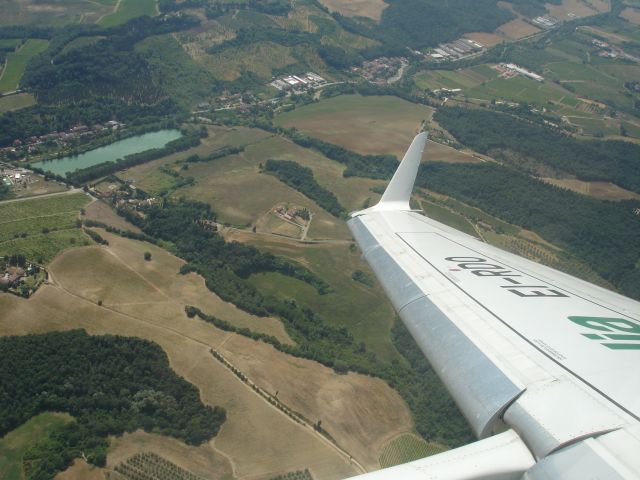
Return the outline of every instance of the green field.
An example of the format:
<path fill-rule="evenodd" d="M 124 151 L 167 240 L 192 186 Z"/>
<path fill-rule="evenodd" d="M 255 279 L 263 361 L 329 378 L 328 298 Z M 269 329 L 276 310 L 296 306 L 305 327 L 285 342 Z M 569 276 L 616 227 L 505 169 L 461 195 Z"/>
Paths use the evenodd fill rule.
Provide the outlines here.
<path fill-rule="evenodd" d="M 362 154 L 393 154 L 401 159 L 413 137 L 420 129 L 423 121 L 430 119 L 433 111 L 430 107 L 419 105 L 391 96 L 375 96 L 341 95 L 297 108 L 292 111 L 280 114 L 275 119 L 274 124 L 289 128 L 294 127 L 309 135 L 344 147 Z"/>
<path fill-rule="evenodd" d="M 498 77 L 500 73 L 487 64 L 476 65 L 476 66 L 459 70 L 428 70 L 417 73 L 413 78 L 417 86 L 423 89 L 429 89 L 434 90 L 442 88 L 457 89 L 467 89 L 475 87 Z"/>
<path fill-rule="evenodd" d="M 0 79 L 0 92 L 12 91 L 17 89 L 20 81 L 28 63 L 32 58 L 46 50 L 48 44 L 48 40 L 34 39 L 29 39 L 18 51 L 8 54 L 5 68 Z"/>
<path fill-rule="evenodd" d="M 546 104 L 550 101 L 560 102 L 567 94 L 562 89 L 552 84 L 539 82 L 525 77 L 518 76 L 511 78 L 499 78 L 465 91 L 468 97 L 486 100 L 499 99 L 530 103 L 540 105 Z"/>
<path fill-rule="evenodd" d="M 11 39 L 0 39 L 0 49 L 14 49 L 19 46 L 22 40 L 17 38 L 13 38 Z"/>
<path fill-rule="evenodd" d="M 35 104 L 36 102 L 35 98 L 31 94 L 27 93 L 21 93 L 19 94 L 6 96 L 4 97 L 0 97 L 0 113 L 2 113 L 27 107 Z"/>
<path fill-rule="evenodd" d="M 114 13 L 105 16 L 99 21 L 100 25 L 107 27 L 118 25 L 126 22 L 136 17 L 147 15 L 148 16 L 154 16 L 156 13 L 156 0 L 121 0 L 118 4 L 117 9 Z"/>
<path fill-rule="evenodd" d="M 0 477 L 4 480 L 23 480 L 25 477 L 23 469 L 23 457 L 26 451 L 40 440 L 47 436 L 56 428 L 70 421 L 71 417 L 69 415 L 57 413 L 43 413 L 32 418 L 22 425 L 9 433 L 0 439 Z"/>
<path fill-rule="evenodd" d="M 74 245 L 85 245 L 90 243 L 89 239 L 77 228 L 76 223 L 80 209 L 89 203 L 89 198 L 82 193 L 12 202 L 0 204 L 0 255 L 10 255 L 16 253 L 21 253 L 29 260 L 42 264 L 49 262 L 59 251 Z"/>
<path fill-rule="evenodd" d="M 436 443 L 428 443 L 412 434 L 405 434 L 395 439 L 385 446 L 380 456 L 380 464 L 382 468 L 386 468 L 420 459 L 428 456 L 438 454 L 448 449 Z"/>

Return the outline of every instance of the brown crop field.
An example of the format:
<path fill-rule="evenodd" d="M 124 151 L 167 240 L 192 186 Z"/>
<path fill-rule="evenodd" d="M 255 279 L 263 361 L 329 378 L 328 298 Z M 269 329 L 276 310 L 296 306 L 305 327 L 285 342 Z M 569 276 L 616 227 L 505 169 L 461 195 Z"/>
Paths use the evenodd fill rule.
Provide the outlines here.
<path fill-rule="evenodd" d="M 394 392 L 388 392 L 389 388 L 382 380 L 369 378 L 352 373 L 344 376 L 336 375 L 331 369 L 319 366 L 314 362 L 302 359 L 292 359 L 281 354 L 267 344 L 257 344 L 246 338 L 234 336 L 219 351 L 258 385 L 272 394 L 278 393 L 279 400 L 312 421 L 321 420 L 323 428 L 341 445 L 349 445 L 349 452 L 370 470 L 379 468 L 378 455 L 387 441 L 399 433 L 410 431 L 412 422 L 403 400 Z M 358 405 L 358 399 L 368 398 L 365 405 Z M 251 351 L 251 356 L 245 355 L 245 351 Z"/>
<path fill-rule="evenodd" d="M 561 5 L 547 4 L 546 7 L 551 16 L 558 18 L 560 20 L 570 20 L 579 17 L 584 17 L 593 15 L 608 10 L 608 5 L 602 1 L 595 2 L 591 1 L 589 2 L 582 0 L 563 0 Z"/>
<path fill-rule="evenodd" d="M 616 201 L 634 199 L 640 199 L 640 195 L 634 192 L 622 188 L 614 184 L 609 182 L 587 181 L 583 181 L 575 179 L 564 179 L 542 178 L 545 182 L 579 193 L 603 200 L 609 200 Z"/>
<path fill-rule="evenodd" d="M 388 5 L 381 0 L 321 0 L 322 3 L 332 11 L 336 11 L 346 16 L 358 16 L 369 17 L 379 22 L 383 11 Z"/>
<path fill-rule="evenodd" d="M 301 107 L 277 116 L 274 123 L 287 127 L 294 127 L 309 135 L 344 147 L 362 154 L 393 154 L 400 158 L 403 156 L 414 135 L 420 130 L 422 122 L 431 118 L 433 110 L 428 107 L 410 103 L 397 97 L 387 96 L 373 96 L 343 95 Z"/>
<path fill-rule="evenodd" d="M 232 472 L 234 477 L 244 479 L 265 478 L 290 471 L 309 469 L 317 479 L 339 479 L 360 472 L 349 460 L 349 454 L 369 469 L 377 468 L 376 460 L 388 428 L 396 434 L 410 431 L 412 427 L 408 410 L 397 394 L 380 380 L 358 375 L 340 376 L 316 363 L 292 358 L 264 344 L 222 331 L 202 321 L 186 317 L 183 306 L 191 304 L 237 325 L 245 324 L 254 330 L 259 323 L 269 325 L 273 335 L 279 321 L 252 317 L 221 301 L 206 289 L 201 278 L 194 275 L 180 276 L 177 271 L 182 262 L 155 246 L 99 231 L 110 242 L 108 247 L 95 246 L 70 250 L 56 258 L 50 267 L 51 281 L 28 300 L 0 294 L 0 335 L 83 328 L 91 334 L 110 333 L 145 338 L 156 342 L 167 352 L 172 369 L 199 388 L 202 400 L 209 405 L 221 405 L 227 409 L 228 419 L 216 439 L 200 447 L 187 447 L 171 439 L 138 433 L 114 439 L 106 466 L 111 467 L 139 449 L 152 451 L 197 474 L 214 465 L 214 470 L 206 471 L 209 478 L 220 479 Z M 275 387 L 282 391 L 282 400 L 290 403 L 314 420 L 320 418 L 348 455 L 343 453 L 309 427 L 295 423 L 256 394 L 210 354 L 209 348 L 221 350 L 252 378 L 269 390 Z M 144 250 L 152 253 L 152 261 L 146 262 L 143 258 Z M 79 462 L 69 473 L 85 469 Z"/>
<path fill-rule="evenodd" d="M 434 161 L 452 163 L 474 163 L 482 161 L 482 160 L 469 153 L 455 149 L 446 145 L 431 141 L 429 141 L 426 147 L 423 162 L 428 161 Z"/>
<path fill-rule="evenodd" d="M 539 32 L 541 30 L 526 22 L 520 18 L 518 18 L 501 25 L 496 31 L 496 32 L 511 40 L 515 40 L 529 36 Z"/>
<path fill-rule="evenodd" d="M 640 9 L 632 8 L 628 7 L 623 10 L 620 14 L 620 16 L 631 23 L 635 25 L 640 25 Z"/>
<path fill-rule="evenodd" d="M 491 47 L 503 42 L 504 38 L 499 35 L 495 33 L 479 32 L 472 32 L 464 35 L 464 37 L 475 41 L 487 47 Z"/>

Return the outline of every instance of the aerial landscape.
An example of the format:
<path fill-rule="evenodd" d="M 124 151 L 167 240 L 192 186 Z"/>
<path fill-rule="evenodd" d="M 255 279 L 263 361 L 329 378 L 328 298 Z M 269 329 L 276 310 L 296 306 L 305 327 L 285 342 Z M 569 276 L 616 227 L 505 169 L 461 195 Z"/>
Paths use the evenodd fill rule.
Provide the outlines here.
<path fill-rule="evenodd" d="M 640 0 L 40 0 L 0 0 L 0 479 L 337 480 L 401 464 L 470 444 L 478 436 L 396 312 L 347 223 L 350 214 L 377 204 L 416 133 L 430 132 L 410 204 L 424 215 L 491 245 L 635 300 L 640 300 Z"/>

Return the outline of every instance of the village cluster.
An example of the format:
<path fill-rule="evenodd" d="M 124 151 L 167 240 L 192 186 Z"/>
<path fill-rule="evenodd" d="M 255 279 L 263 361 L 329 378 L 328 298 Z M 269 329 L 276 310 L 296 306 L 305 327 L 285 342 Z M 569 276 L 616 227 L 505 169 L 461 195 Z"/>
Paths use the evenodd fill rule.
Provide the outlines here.
<path fill-rule="evenodd" d="M 398 76 L 402 69 L 406 67 L 409 63 L 407 59 L 403 57 L 380 57 L 363 63 L 361 67 L 352 67 L 351 71 L 360 75 L 367 80 L 373 83 L 381 84 L 390 83 L 390 80 Z"/>

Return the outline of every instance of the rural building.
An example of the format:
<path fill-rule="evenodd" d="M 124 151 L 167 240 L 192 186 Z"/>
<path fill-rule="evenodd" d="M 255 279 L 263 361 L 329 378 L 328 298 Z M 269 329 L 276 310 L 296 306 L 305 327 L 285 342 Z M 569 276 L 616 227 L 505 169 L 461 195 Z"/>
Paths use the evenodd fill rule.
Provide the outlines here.
<path fill-rule="evenodd" d="M 500 65 L 506 69 L 537 81 L 540 82 L 544 81 L 544 77 L 537 74 L 515 64 L 509 63 L 505 63 Z"/>

